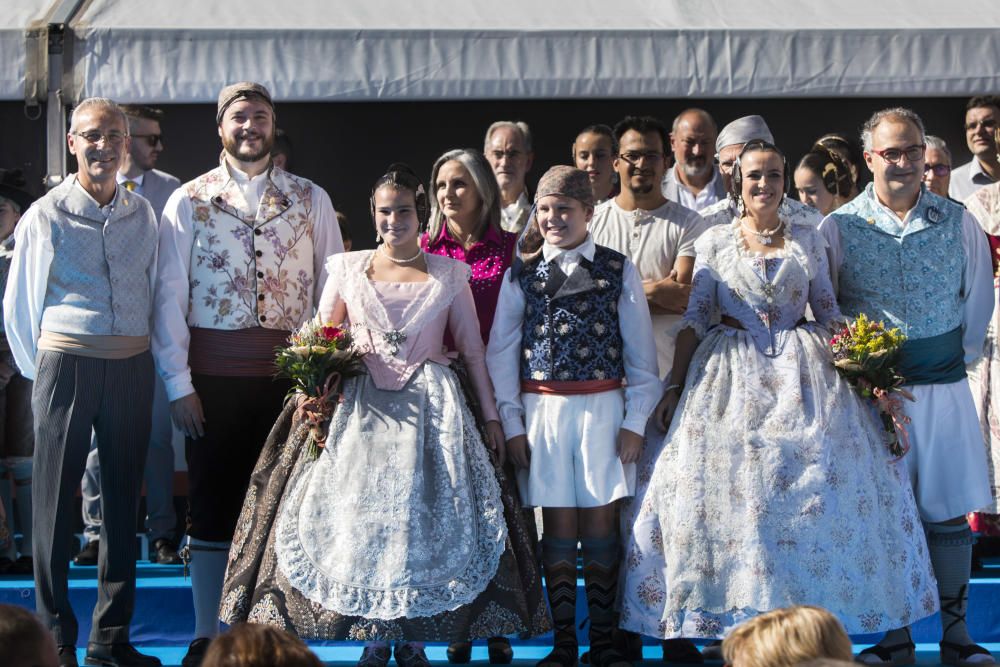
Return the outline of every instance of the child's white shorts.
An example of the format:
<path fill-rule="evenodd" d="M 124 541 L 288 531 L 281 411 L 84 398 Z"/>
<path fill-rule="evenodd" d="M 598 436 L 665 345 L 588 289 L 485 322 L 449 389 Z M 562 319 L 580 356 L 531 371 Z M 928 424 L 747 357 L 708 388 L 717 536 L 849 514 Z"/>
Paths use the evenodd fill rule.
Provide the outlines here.
<path fill-rule="evenodd" d="M 522 393 L 521 398 L 524 407 L 527 438 L 531 456 L 529 470 L 519 469 L 517 477 L 522 503 L 527 506 L 550 507 L 599 507 L 635 493 L 635 464 L 622 464 L 616 450 L 616 440 L 624 415 L 624 389 L 615 389 L 598 393 L 570 395 Z"/>

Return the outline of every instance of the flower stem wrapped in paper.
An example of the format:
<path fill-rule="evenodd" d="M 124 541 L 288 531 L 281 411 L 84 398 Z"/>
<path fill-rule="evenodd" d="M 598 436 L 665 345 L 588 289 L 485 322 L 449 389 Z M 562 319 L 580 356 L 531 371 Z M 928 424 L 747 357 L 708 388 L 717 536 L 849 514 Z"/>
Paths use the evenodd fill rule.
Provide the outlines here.
<path fill-rule="evenodd" d="M 901 387 L 905 379 L 895 371 L 901 347 L 906 338 L 898 328 L 886 329 L 884 322 L 873 322 L 862 313 L 833 336 L 830 342 L 835 367 L 862 398 L 872 401 L 880 416 L 887 435 L 887 443 L 890 453 L 899 459 L 909 451 L 908 435 L 905 426 L 911 422 L 903 410 L 902 398 L 914 400 L 913 395 Z"/>
<path fill-rule="evenodd" d="M 278 369 L 277 376 L 292 379 L 293 387 L 286 398 L 298 401 L 297 415 L 311 425 L 306 444 L 311 458 L 315 459 L 325 443 L 329 421 L 340 393 L 341 382 L 344 378 L 359 374 L 363 371 L 362 354 L 354 346 L 350 330 L 310 319 L 291 335 L 287 347 L 277 348 L 275 364 Z"/>

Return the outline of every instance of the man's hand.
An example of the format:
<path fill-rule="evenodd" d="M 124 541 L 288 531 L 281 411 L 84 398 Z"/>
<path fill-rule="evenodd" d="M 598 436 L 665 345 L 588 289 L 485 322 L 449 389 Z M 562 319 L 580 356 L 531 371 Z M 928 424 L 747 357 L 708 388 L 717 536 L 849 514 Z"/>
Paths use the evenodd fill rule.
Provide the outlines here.
<path fill-rule="evenodd" d="M 170 402 L 171 416 L 176 427 L 188 437 L 195 439 L 204 436 L 204 424 L 205 420 L 201 403 L 197 393 L 192 393 Z"/>
<path fill-rule="evenodd" d="M 500 422 L 496 420 L 491 420 L 486 423 L 485 427 L 487 434 L 487 447 L 494 452 L 499 466 L 503 466 L 506 459 L 506 447 L 505 436 Z"/>
<path fill-rule="evenodd" d="M 516 467 L 525 469 L 529 468 L 530 462 L 530 452 L 527 441 L 526 435 L 519 435 L 507 440 L 506 445 L 509 457 Z"/>
<path fill-rule="evenodd" d="M 623 464 L 636 463 L 639 459 L 643 449 L 644 443 L 644 437 L 629 430 L 624 428 L 620 428 L 617 439 L 616 448 L 616 452 Z"/>
<path fill-rule="evenodd" d="M 666 278 L 658 281 L 644 281 L 643 285 L 646 298 L 650 308 L 650 312 L 654 314 L 682 314 L 686 311 L 691 291 L 691 286 L 676 281 L 677 271 L 673 270 Z"/>
<path fill-rule="evenodd" d="M 6 388 L 12 378 L 17 374 L 18 370 L 10 364 L 0 361 L 0 390 Z"/>

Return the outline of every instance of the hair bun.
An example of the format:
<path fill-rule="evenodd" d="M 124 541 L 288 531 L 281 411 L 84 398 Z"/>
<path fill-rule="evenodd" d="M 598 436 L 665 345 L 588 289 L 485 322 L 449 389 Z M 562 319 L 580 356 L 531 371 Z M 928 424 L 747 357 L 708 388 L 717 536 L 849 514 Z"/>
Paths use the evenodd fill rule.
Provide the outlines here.
<path fill-rule="evenodd" d="M 386 174 L 393 173 L 402 173 L 415 177 L 416 175 L 415 171 L 407 164 L 400 162 L 395 162 L 390 164 L 386 171 Z"/>

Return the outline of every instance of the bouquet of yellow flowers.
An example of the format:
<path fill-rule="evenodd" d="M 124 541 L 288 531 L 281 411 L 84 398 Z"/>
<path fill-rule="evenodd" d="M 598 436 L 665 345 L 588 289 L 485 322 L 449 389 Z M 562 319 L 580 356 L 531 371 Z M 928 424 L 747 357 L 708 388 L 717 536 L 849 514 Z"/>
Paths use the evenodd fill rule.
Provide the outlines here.
<path fill-rule="evenodd" d="M 311 427 L 306 443 L 311 458 L 317 457 L 326 440 L 328 424 L 339 392 L 342 379 L 361 373 L 363 369 L 362 353 L 355 348 L 350 330 L 310 319 L 290 336 L 288 346 L 276 349 L 277 376 L 291 379 L 294 385 L 287 398 L 301 401 L 297 411 Z"/>
<path fill-rule="evenodd" d="M 881 418 L 886 434 L 887 444 L 891 453 L 899 459 L 909 450 L 908 436 L 905 427 L 910 421 L 903 411 L 901 398 L 915 400 L 911 393 L 901 388 L 905 380 L 896 371 L 895 367 L 901 347 L 906 338 L 898 328 L 887 329 L 883 322 L 873 322 L 862 313 L 833 336 L 830 342 L 835 366 L 839 372 L 862 398 L 872 401 Z"/>

